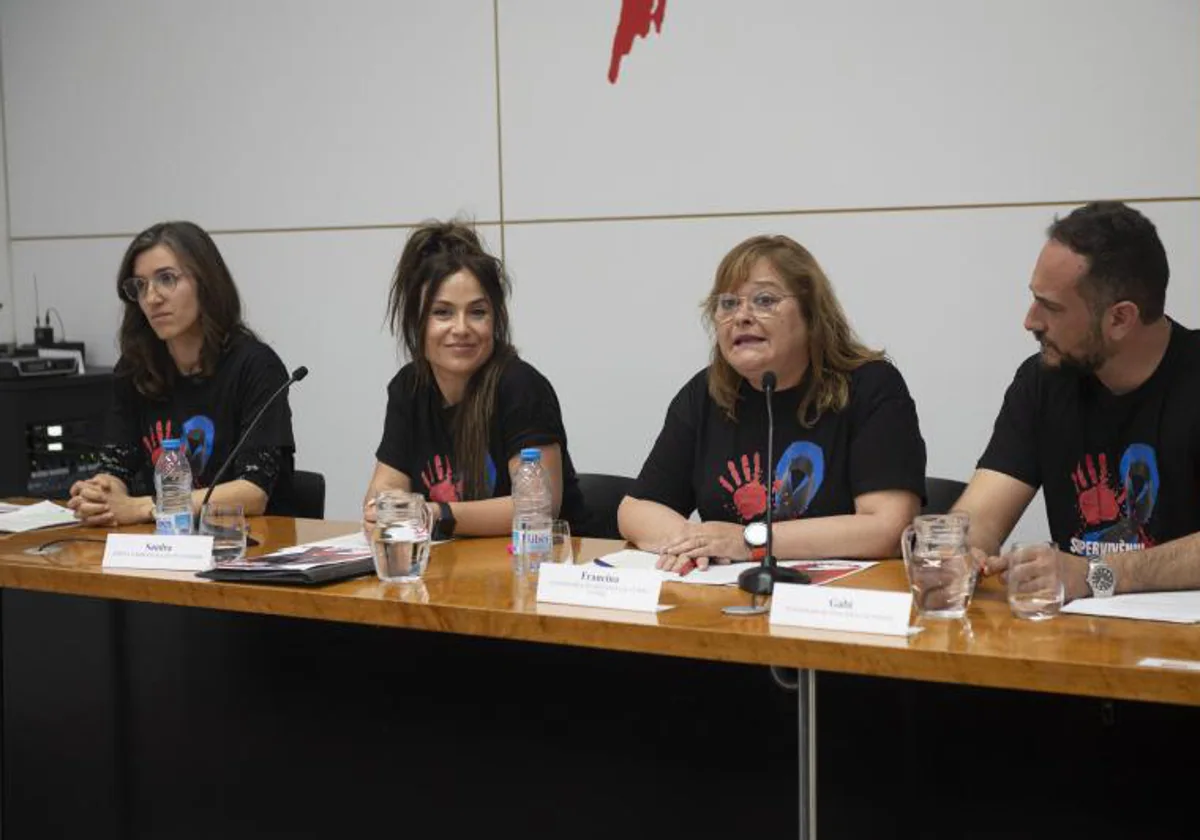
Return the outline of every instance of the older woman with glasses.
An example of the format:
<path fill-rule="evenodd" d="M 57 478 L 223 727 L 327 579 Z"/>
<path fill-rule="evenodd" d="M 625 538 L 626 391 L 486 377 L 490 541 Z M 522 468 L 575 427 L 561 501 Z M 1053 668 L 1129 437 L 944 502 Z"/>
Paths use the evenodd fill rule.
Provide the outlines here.
<path fill-rule="evenodd" d="M 191 222 L 163 222 L 143 231 L 129 245 L 118 272 L 117 291 L 125 306 L 119 337 L 121 355 L 116 367 L 113 405 L 97 476 L 73 485 L 69 505 L 85 524 L 101 526 L 146 522 L 154 520 L 153 469 L 165 439 L 179 439 L 191 466 L 194 481 L 193 508 L 197 512 L 203 493 L 253 418 L 288 376 L 280 358 L 242 322 L 240 296 L 221 254 L 207 233 Z M 247 514 L 263 514 L 276 484 L 290 480 L 294 447 L 290 412 L 285 396 L 272 403 L 219 486 L 213 488 L 211 502 L 242 504 Z"/>
<path fill-rule="evenodd" d="M 761 558 L 765 543 L 764 515 L 772 504 L 775 555 L 782 559 L 834 557 L 877 558 L 897 555 L 900 533 L 921 507 L 926 455 L 915 406 L 896 367 L 857 340 L 822 269 L 807 250 L 786 236 L 756 236 L 738 245 L 720 262 L 704 315 L 716 336 L 710 365 L 687 383 L 670 404 L 665 423 L 633 489 L 618 508 L 621 533 L 640 548 L 660 553 L 659 568 L 684 572 L 716 563 Z M 762 380 L 768 372 L 774 375 L 775 463 L 766 463 L 768 408 Z M 688 521 L 697 510 L 701 522 Z"/>

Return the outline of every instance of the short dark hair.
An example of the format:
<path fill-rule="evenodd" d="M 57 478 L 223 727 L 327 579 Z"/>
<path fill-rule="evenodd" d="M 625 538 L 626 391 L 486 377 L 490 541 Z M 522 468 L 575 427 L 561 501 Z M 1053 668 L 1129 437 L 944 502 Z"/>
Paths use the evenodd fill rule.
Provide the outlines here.
<path fill-rule="evenodd" d="M 168 247 L 195 282 L 203 339 L 200 362 L 202 376 L 211 376 L 228 341 L 238 334 L 253 335 L 242 319 L 240 297 L 232 276 L 218 248 L 206 231 L 190 221 L 168 221 L 155 224 L 138 234 L 128 246 L 117 273 L 116 290 L 125 305 L 119 337 L 123 373 L 131 376 L 136 389 L 145 396 L 157 399 L 166 398 L 176 381 L 177 371 L 164 342 L 157 337 L 138 303 L 127 299 L 121 292 L 121 284 L 132 274 L 135 261 L 140 254 L 158 245 Z"/>
<path fill-rule="evenodd" d="M 1119 201 L 1096 201 L 1077 208 L 1065 217 L 1054 221 L 1047 230 L 1048 237 L 1087 259 L 1088 269 L 1080 281 L 1080 292 L 1096 313 L 1119 301 L 1127 300 L 1137 304 L 1142 323 L 1150 323 L 1163 317 L 1169 274 L 1167 254 L 1153 223 L 1140 212 Z"/>

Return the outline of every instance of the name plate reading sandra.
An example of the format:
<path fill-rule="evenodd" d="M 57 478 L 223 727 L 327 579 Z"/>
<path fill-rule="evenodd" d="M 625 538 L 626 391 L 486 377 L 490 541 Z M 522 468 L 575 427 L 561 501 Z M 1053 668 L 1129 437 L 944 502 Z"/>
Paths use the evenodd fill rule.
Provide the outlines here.
<path fill-rule="evenodd" d="M 831 630 L 892 635 L 908 635 L 912 597 L 911 593 L 842 588 L 831 588 L 792 584 L 776 584 L 773 593 L 769 621 L 773 624 Z"/>
<path fill-rule="evenodd" d="M 536 600 L 542 602 L 656 613 L 662 584 L 661 574 L 654 570 L 605 568 L 589 565 L 550 564 L 544 563 L 539 567 Z"/>
<path fill-rule="evenodd" d="M 205 571 L 213 568 L 213 536 L 189 535 L 122 534 L 109 534 L 106 541 L 102 567 L 106 569 L 134 569 L 180 571 Z"/>

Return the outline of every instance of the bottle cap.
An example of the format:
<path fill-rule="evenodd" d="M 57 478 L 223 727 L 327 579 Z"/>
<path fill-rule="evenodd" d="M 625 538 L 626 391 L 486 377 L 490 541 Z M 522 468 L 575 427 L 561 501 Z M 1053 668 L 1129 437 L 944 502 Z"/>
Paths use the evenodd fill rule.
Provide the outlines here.
<path fill-rule="evenodd" d="M 525 448 L 520 451 L 520 457 L 522 462 L 535 462 L 540 461 L 541 451 L 537 448 Z"/>
<path fill-rule="evenodd" d="M 164 439 L 161 444 L 162 450 L 179 450 L 181 443 L 179 439 Z"/>

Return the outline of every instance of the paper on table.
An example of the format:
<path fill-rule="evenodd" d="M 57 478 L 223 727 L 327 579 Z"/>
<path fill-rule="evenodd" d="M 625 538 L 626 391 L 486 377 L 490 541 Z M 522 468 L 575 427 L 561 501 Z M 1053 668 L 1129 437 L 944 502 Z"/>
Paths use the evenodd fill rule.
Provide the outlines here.
<path fill-rule="evenodd" d="M 0 513 L 0 532 L 19 533 L 49 527 L 78 524 L 74 514 L 69 510 L 49 501 L 44 501 L 38 503 L 22 507 L 10 512 Z"/>
<path fill-rule="evenodd" d="M 1105 598 L 1087 598 L 1073 601 L 1062 608 L 1062 613 L 1096 616 L 1158 621 L 1187 624 L 1200 622 L 1200 590 L 1171 592 L 1126 594 Z"/>
<path fill-rule="evenodd" d="M 372 550 L 362 530 L 348 534 L 277 550 L 274 554 L 284 554 L 304 551 L 312 547 L 335 547 L 368 551 Z M 430 545 L 438 545 L 449 540 L 433 540 Z"/>
<path fill-rule="evenodd" d="M 860 561 L 836 559 L 805 561 L 787 561 L 779 564 L 809 573 L 813 585 L 820 585 L 858 572 L 875 565 L 875 561 Z M 715 564 L 702 571 L 696 570 L 682 577 L 676 572 L 659 571 L 664 581 L 703 585 L 735 585 L 741 572 L 759 564 L 747 561 L 725 564 Z M 656 553 L 633 549 L 625 549 L 599 558 L 601 562 L 617 568 L 654 569 L 658 557 Z"/>

